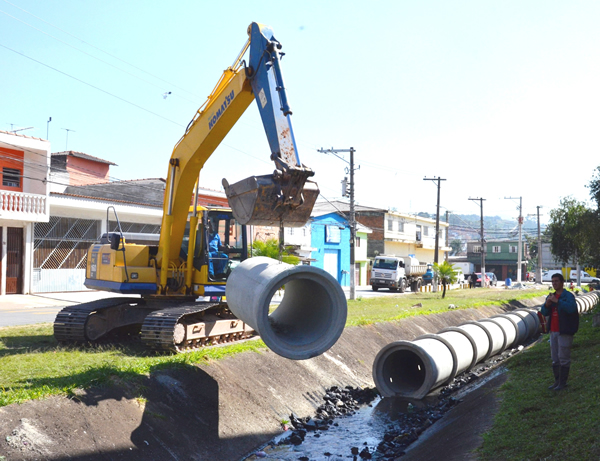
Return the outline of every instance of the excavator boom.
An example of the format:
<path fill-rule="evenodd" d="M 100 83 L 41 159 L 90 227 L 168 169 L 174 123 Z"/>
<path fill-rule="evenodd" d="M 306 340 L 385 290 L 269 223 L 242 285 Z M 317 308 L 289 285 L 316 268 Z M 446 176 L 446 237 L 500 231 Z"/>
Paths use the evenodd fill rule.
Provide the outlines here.
<path fill-rule="evenodd" d="M 232 66 L 226 70 L 205 104 L 200 108 L 181 139 L 175 147 L 170 162 L 158 258 L 163 270 L 170 260 L 178 256 L 184 234 L 187 215 L 194 185 L 204 164 L 254 99 L 257 103 L 276 169 L 272 175 L 253 176 L 231 185 L 223 178 L 223 185 L 235 218 L 242 224 L 300 227 L 308 221 L 319 192 L 317 184 L 307 179 L 314 175 L 313 171 L 300 163 L 291 122 L 291 115 L 280 67 L 281 45 L 274 37 L 270 28 L 253 22 L 248 29 L 250 55 L 249 66 L 245 66 L 241 54 Z"/>

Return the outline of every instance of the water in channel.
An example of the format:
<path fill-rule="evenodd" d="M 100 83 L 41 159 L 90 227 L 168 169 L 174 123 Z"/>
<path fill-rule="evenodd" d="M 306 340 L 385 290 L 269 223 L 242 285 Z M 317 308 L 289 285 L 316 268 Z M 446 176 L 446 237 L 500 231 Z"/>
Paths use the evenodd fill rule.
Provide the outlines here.
<path fill-rule="evenodd" d="M 504 371 L 503 366 L 482 376 L 467 374 L 456 378 L 452 386 L 442 390 L 439 395 L 431 395 L 422 400 L 412 400 L 376 397 L 368 404 L 363 404 L 347 415 L 336 418 L 321 429 L 303 432 L 301 442 L 296 438 L 295 444 L 289 440 L 299 432 L 289 430 L 275 438 L 264 447 L 251 453 L 245 460 L 253 461 L 262 460 L 268 461 L 327 460 L 346 461 L 361 460 L 398 460 L 409 446 L 418 439 L 419 435 L 441 418 L 449 410 L 456 405 L 465 394 L 482 385 Z"/>

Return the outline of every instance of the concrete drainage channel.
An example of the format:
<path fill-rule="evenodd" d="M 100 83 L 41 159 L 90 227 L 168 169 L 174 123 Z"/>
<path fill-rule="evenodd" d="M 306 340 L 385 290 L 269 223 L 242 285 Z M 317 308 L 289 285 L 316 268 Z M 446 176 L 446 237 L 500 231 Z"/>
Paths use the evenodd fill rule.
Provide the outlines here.
<path fill-rule="evenodd" d="M 420 435 L 462 400 L 458 397 L 482 386 L 501 372 L 504 361 L 533 343 L 539 335 L 541 325 L 537 310 L 522 309 L 480 320 L 466 322 L 456 327 L 447 327 L 435 334 L 423 335 L 412 342 L 398 341 L 386 345 L 375 358 L 372 375 L 378 388 L 331 387 L 323 397 L 323 402 L 313 417 L 300 418 L 294 414 L 290 415 L 290 429 L 263 447 L 247 456 L 247 460 L 398 460 Z M 600 299 L 595 292 L 577 297 L 578 310 L 582 314 L 594 307 Z M 382 399 L 377 390 L 387 397 Z"/>
<path fill-rule="evenodd" d="M 314 416 L 301 418 L 292 413 L 289 418 L 289 429 L 268 443 L 247 455 L 243 460 L 288 460 L 399 460 L 411 448 L 418 443 L 419 436 L 462 401 L 461 396 L 472 392 L 503 371 L 502 364 L 506 359 L 523 350 L 523 346 L 505 351 L 481 363 L 475 370 L 458 375 L 446 386 L 420 400 L 399 398 L 382 398 L 375 388 L 332 387 L 326 391 L 321 405 Z M 435 459 L 443 460 L 441 455 Z"/>

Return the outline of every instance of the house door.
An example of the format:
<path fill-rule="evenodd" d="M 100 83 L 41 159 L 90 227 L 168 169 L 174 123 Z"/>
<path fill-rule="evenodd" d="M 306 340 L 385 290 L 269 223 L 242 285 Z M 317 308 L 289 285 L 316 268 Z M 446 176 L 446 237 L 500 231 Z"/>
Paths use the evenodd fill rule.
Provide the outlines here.
<path fill-rule="evenodd" d="M 7 230 L 7 247 L 6 286 L 6 294 L 18 294 L 22 293 L 23 277 L 23 228 L 13 228 L 9 227 Z"/>
<path fill-rule="evenodd" d="M 338 277 L 339 273 L 338 258 L 338 250 L 325 249 L 324 258 L 324 270 L 330 274 L 339 282 L 339 278 Z"/>

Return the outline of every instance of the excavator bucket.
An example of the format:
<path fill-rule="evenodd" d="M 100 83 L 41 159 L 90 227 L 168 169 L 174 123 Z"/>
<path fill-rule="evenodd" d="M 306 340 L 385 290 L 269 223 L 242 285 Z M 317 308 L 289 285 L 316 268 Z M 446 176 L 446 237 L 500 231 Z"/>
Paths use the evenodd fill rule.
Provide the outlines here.
<path fill-rule="evenodd" d="M 225 178 L 222 182 L 234 216 L 243 225 L 275 226 L 300 227 L 304 226 L 309 219 L 315 202 L 319 194 L 319 189 L 315 182 L 307 180 L 306 172 L 293 170 L 289 173 L 283 173 L 277 170 L 274 175 L 253 176 L 230 185 Z"/>

